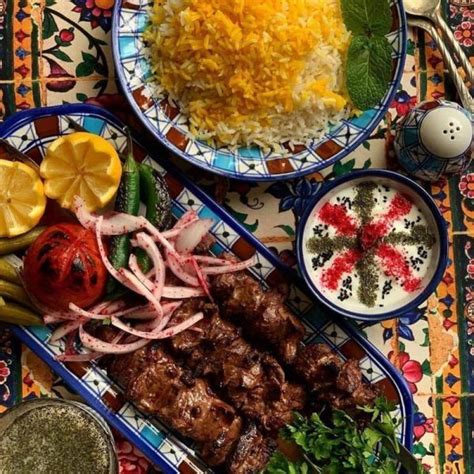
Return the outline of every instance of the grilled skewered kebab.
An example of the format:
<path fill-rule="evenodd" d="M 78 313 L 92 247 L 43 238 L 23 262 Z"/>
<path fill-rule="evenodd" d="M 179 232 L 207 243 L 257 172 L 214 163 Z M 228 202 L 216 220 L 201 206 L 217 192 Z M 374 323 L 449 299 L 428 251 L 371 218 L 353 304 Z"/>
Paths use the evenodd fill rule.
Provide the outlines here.
<path fill-rule="evenodd" d="M 373 387 L 363 381 L 358 362 L 354 360 L 344 361 L 327 346 L 318 344 L 303 345 L 304 328 L 301 322 L 286 308 L 283 295 L 274 289 L 265 291 L 256 280 L 244 272 L 217 275 L 211 283 L 213 293 L 221 309 L 222 316 L 245 326 L 246 334 L 254 340 L 264 341 L 274 348 L 281 359 L 307 386 L 311 392 L 311 399 L 316 405 L 326 403 L 335 408 L 353 411 L 357 406 L 371 404 L 377 396 Z"/>
<path fill-rule="evenodd" d="M 260 471 L 266 466 L 274 449 L 273 441 L 264 436 L 252 424 L 243 431 L 243 420 L 230 405 L 219 399 L 203 379 L 193 377 L 191 373 L 180 366 L 166 351 L 161 344 L 155 342 L 144 348 L 127 355 L 110 357 L 104 360 L 109 376 L 123 386 L 126 398 L 134 403 L 145 412 L 156 415 L 164 422 L 181 434 L 197 442 L 199 446 L 199 451 L 205 461 L 212 466 L 227 464 L 226 472 L 230 474 L 252 474 Z M 104 339 L 112 339 L 116 331 L 110 328 L 102 328 Z M 248 459 L 245 453 L 252 452 L 252 457 Z"/>
<path fill-rule="evenodd" d="M 304 408 L 306 400 L 305 390 L 301 385 L 287 382 L 283 368 L 271 354 L 257 350 L 241 337 L 241 330 L 232 323 L 221 318 L 215 305 L 208 303 L 202 298 L 195 298 L 184 303 L 173 315 L 173 324 L 179 324 L 198 312 L 204 312 L 205 317 L 192 328 L 170 338 L 168 342 L 173 353 L 182 357 L 186 366 L 193 370 L 195 375 L 207 378 L 219 393 L 244 415 L 255 422 L 261 430 L 276 435 L 279 429 L 292 421 L 294 411 L 299 411 Z"/>
<path fill-rule="evenodd" d="M 274 348 L 284 363 L 291 364 L 296 356 L 305 332 L 303 324 L 287 308 L 284 303 L 284 295 L 274 290 L 264 291 L 256 280 L 244 272 L 235 272 L 216 276 L 212 281 L 212 292 L 219 303 L 224 315 L 245 324 L 250 336 L 259 340 L 264 341 Z"/>
<path fill-rule="evenodd" d="M 126 398 L 132 401 L 145 412 L 158 415 L 160 419 L 184 436 L 188 437 L 199 443 L 202 456 L 210 466 L 223 464 L 238 442 L 242 429 L 242 420 L 232 407 L 218 398 L 203 379 L 194 379 L 189 372 L 184 370 L 165 352 L 160 344 L 152 344 L 131 354 L 111 358 L 107 368 L 110 376 L 124 387 Z"/>

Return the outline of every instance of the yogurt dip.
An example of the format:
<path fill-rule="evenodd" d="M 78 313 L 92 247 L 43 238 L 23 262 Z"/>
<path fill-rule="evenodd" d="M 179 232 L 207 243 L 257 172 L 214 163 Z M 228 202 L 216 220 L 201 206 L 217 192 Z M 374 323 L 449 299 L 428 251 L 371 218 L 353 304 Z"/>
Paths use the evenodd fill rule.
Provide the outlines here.
<path fill-rule="evenodd" d="M 310 277 L 321 294 L 334 305 L 346 311 L 370 314 L 384 313 L 404 306 L 419 295 L 433 276 L 439 256 L 439 250 L 433 218 L 423 201 L 407 187 L 402 184 L 380 179 L 359 179 L 337 187 L 321 200 L 312 212 L 306 224 L 303 237 L 305 266 Z"/>

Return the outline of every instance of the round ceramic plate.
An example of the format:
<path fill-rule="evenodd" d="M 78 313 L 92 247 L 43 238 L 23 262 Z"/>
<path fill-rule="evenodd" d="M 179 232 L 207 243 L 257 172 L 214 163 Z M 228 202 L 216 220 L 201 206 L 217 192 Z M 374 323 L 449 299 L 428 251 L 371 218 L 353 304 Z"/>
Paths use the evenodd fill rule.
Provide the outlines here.
<path fill-rule="evenodd" d="M 283 157 L 274 153 L 265 153 L 258 147 L 245 147 L 234 150 L 224 147 L 217 149 L 205 142 L 189 138 L 187 119 L 179 110 L 169 105 L 167 100 L 159 99 L 156 93 L 157 88 L 153 81 L 147 47 L 143 40 L 143 33 L 147 27 L 149 12 L 154 0 L 118 0 L 114 9 L 112 38 L 114 58 L 119 82 L 130 104 L 146 128 L 171 151 L 194 164 L 212 172 L 230 177 L 256 181 L 288 179 L 318 171 L 343 158 L 361 144 L 382 120 L 397 90 L 403 71 L 406 52 L 407 35 L 406 20 L 401 0 L 391 0 L 392 15 L 393 19 L 391 30 L 387 37 L 393 49 L 392 56 L 392 78 L 384 98 L 377 107 L 366 111 L 359 117 L 340 122 L 319 140 L 314 140 L 306 146 L 296 146 L 289 156 Z"/>
<path fill-rule="evenodd" d="M 299 266 L 306 282 L 316 297 L 333 310 L 350 318 L 373 321 L 399 317 L 421 304 L 435 290 L 443 275 L 447 264 L 448 246 L 446 223 L 436 205 L 426 191 L 409 178 L 387 170 L 356 171 L 329 183 L 313 198 L 299 224 L 297 248 Z M 372 255 L 377 281 L 374 304 L 371 308 L 361 302 L 358 295 L 364 280 L 360 273 L 369 266 L 368 255 Z M 359 223 L 363 216 L 354 203 L 355 187 L 363 183 L 370 183 L 376 186 L 370 194 L 375 201 L 364 226 Z M 313 238 L 323 244 L 324 250 L 312 253 L 307 243 Z M 423 225 L 434 241 L 427 245 L 417 231 Z M 395 234 L 404 238 L 404 243 L 393 240 Z M 337 288 L 329 289 L 331 278 L 337 284 Z M 339 245 L 338 250 L 328 249 L 334 244 Z M 367 294 L 370 290 L 361 290 Z"/>

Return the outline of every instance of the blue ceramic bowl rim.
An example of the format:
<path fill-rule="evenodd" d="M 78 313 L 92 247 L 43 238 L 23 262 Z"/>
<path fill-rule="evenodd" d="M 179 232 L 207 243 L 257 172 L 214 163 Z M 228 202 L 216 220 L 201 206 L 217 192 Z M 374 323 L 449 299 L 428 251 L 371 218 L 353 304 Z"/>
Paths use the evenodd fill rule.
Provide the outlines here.
<path fill-rule="evenodd" d="M 355 171 L 324 184 L 307 205 L 306 209 L 298 224 L 296 249 L 299 269 L 307 285 L 315 297 L 332 310 L 348 318 L 365 321 L 376 322 L 402 316 L 406 313 L 422 304 L 434 291 L 443 277 L 448 261 L 448 244 L 447 224 L 432 197 L 418 184 L 409 178 L 393 171 L 378 169 Z M 369 315 L 342 309 L 327 299 L 319 290 L 314 283 L 307 270 L 304 260 L 304 246 L 303 237 L 306 226 L 311 213 L 319 201 L 326 196 L 328 192 L 340 185 L 359 178 L 369 178 L 372 177 L 385 178 L 400 182 L 416 192 L 429 208 L 435 221 L 438 233 L 440 252 L 437 267 L 429 283 L 419 295 L 410 302 L 400 308 L 375 315 Z"/>
<path fill-rule="evenodd" d="M 297 178 L 319 171 L 341 160 L 367 140 L 383 119 L 395 97 L 402 79 L 407 53 L 408 28 L 406 12 L 402 0 L 394 0 L 400 13 L 400 33 L 399 40 L 401 44 L 400 51 L 400 57 L 397 69 L 392 79 L 393 83 L 388 90 L 388 95 L 379 102 L 383 105 L 376 113 L 369 126 L 364 129 L 353 143 L 345 147 L 329 160 L 317 163 L 305 169 L 278 174 L 271 174 L 266 175 L 241 173 L 235 170 L 223 170 L 198 160 L 191 155 L 181 150 L 172 143 L 145 118 L 145 114 L 137 104 L 128 88 L 120 56 L 119 43 L 119 34 L 120 12 L 125 0 L 118 0 L 114 5 L 112 20 L 112 51 L 116 74 L 123 94 L 137 117 L 150 134 L 171 152 L 183 159 L 209 172 L 230 178 L 246 181 L 264 182 L 269 181 L 278 181 Z"/>

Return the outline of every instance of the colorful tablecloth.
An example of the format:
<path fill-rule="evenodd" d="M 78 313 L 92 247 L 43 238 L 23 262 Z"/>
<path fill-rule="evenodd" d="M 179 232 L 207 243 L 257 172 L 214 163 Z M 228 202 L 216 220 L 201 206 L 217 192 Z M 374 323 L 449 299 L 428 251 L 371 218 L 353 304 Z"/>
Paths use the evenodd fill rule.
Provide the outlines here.
<path fill-rule="evenodd" d="M 450 263 L 442 282 L 434 295 L 421 307 L 397 320 L 361 326 L 369 338 L 400 370 L 410 386 L 415 402 L 414 452 L 431 472 L 464 473 L 474 471 L 474 166 L 472 172 L 428 187 L 449 224 L 450 248 Z M 111 52 L 111 18 L 115 0 L 0 0 L 0 118 L 34 107 L 66 103 L 85 102 L 104 106 L 126 121 L 132 117 L 124 99 L 117 91 Z M 395 126 L 418 101 L 440 97 L 455 98 L 450 80 L 434 43 L 424 34 L 411 31 L 406 65 L 401 87 L 385 120 L 370 139 L 345 160 L 324 171 L 296 181 L 260 184 L 236 182 L 210 176 L 192 167 L 186 171 L 252 232 L 289 264 L 295 265 L 294 242 L 295 226 L 309 196 L 318 190 L 323 180 L 348 173 L 357 168 L 378 167 L 398 168 L 392 152 L 392 132 Z M 34 354 L 12 337 L 7 328 L 0 328 L 0 412 L 24 398 L 44 395 L 74 397 L 57 377 Z M 474 58 L 474 0 L 443 0 L 443 10 L 458 40 Z M 128 442 L 117 436 L 122 472 L 142 473 L 154 469 Z"/>

